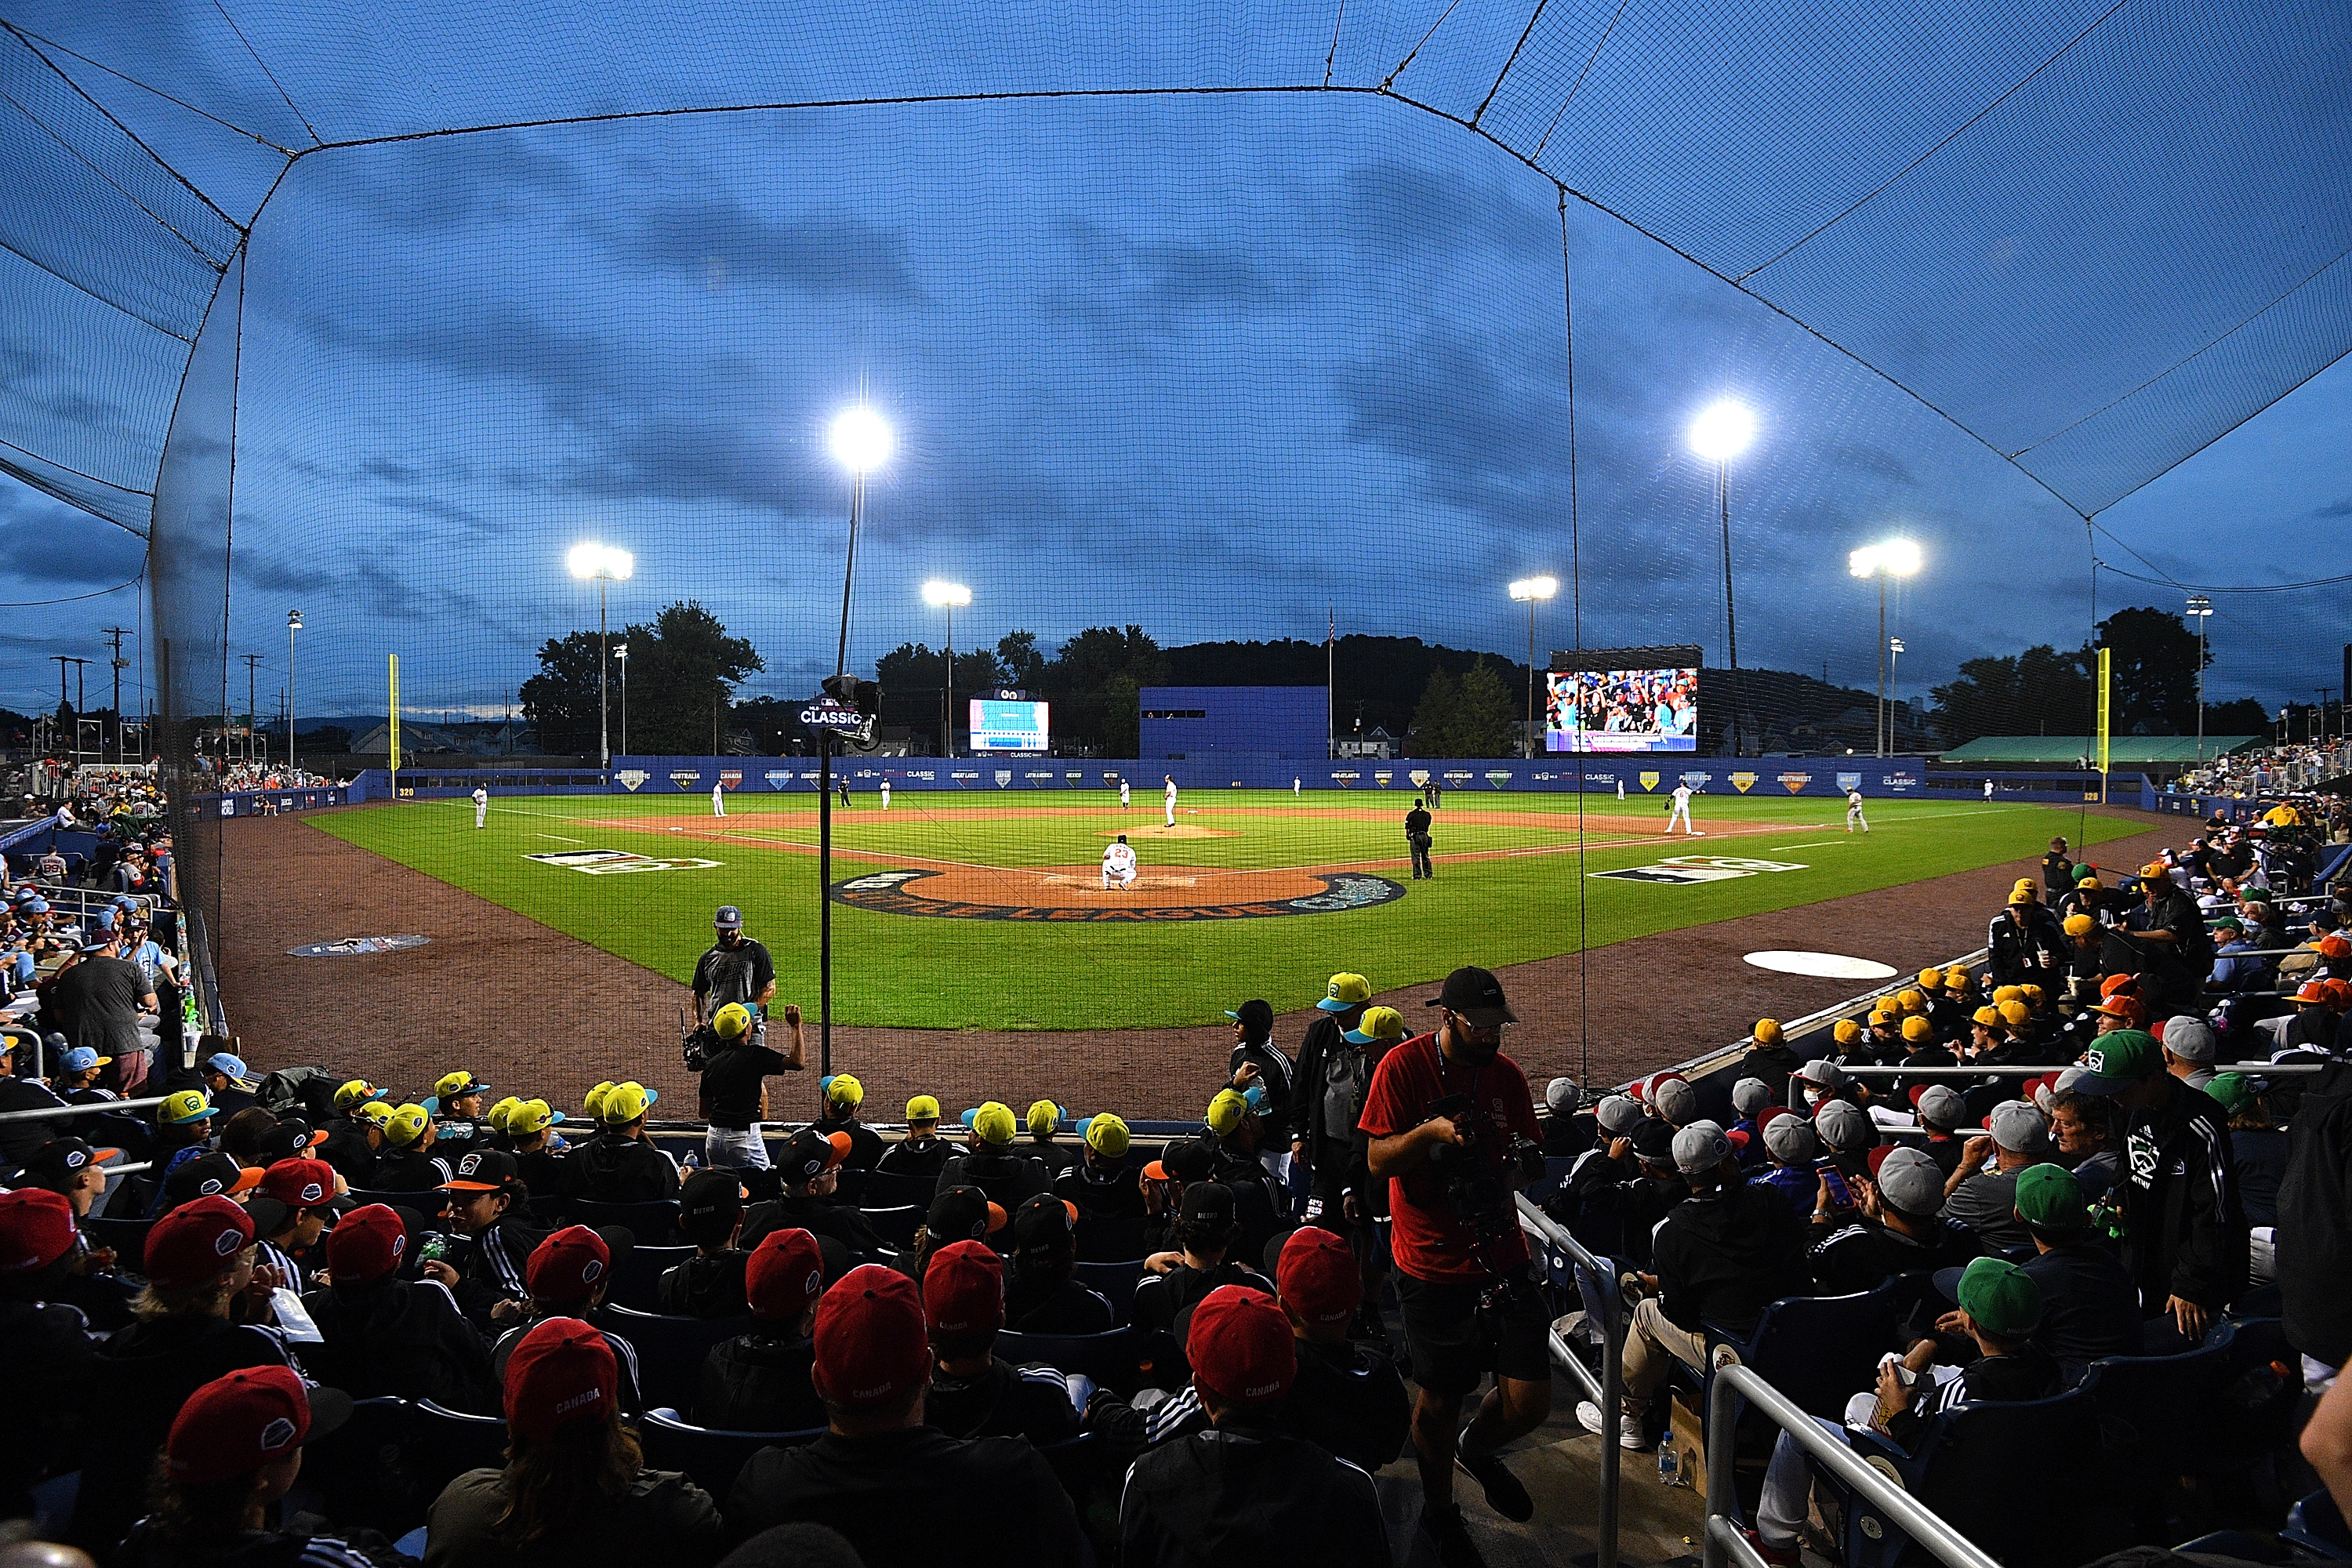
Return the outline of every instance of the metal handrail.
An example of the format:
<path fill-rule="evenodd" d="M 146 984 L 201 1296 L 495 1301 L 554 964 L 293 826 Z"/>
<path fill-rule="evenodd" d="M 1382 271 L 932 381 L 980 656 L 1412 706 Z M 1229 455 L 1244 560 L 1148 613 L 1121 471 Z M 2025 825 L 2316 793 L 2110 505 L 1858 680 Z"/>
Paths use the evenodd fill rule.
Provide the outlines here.
<path fill-rule="evenodd" d="M 1560 1251 L 1593 1274 L 1601 1308 L 1601 1372 L 1597 1381 L 1553 1327 L 1546 1328 L 1552 1362 L 1567 1371 L 1601 1413 L 1601 1474 L 1598 1498 L 1596 1568 L 1617 1568 L 1622 1451 L 1615 1435 L 1622 1392 L 1622 1356 L 1626 1315 L 1614 1262 L 1600 1258 L 1520 1194 L 1516 1195 L 1522 1229 L 1537 1242 Z"/>
<path fill-rule="evenodd" d="M 1821 1428 L 1818 1419 L 1786 1398 L 1753 1370 L 1739 1363 L 1728 1346 L 1717 1348 L 1706 1427 L 1707 1520 L 1704 1541 L 1704 1568 L 1727 1568 L 1734 1560 L 1744 1568 L 1767 1568 L 1763 1559 L 1735 1523 L 1738 1504 L 1735 1481 L 1738 1401 L 1743 1399 L 1798 1441 L 1817 1466 L 1822 1467 L 1886 1516 L 1894 1525 L 1950 1568 L 1999 1568 L 1994 1560 L 1925 1505 Z"/>
<path fill-rule="evenodd" d="M 0 1112 L 0 1123 L 7 1123 L 105 1114 L 138 1110 L 161 1105 L 167 1097 L 159 1096 L 132 1100 L 120 1100 L 87 1104 L 68 1104 L 57 1107 Z"/>
<path fill-rule="evenodd" d="M 1986 1064 L 1979 1066 L 1938 1067 L 1909 1067 L 1874 1064 L 1842 1067 L 1841 1071 L 1853 1077 L 1956 1078 L 2014 1077 L 2023 1079 L 2051 1075 L 2064 1070 L 2065 1064 Z M 2214 1064 L 2214 1073 L 2236 1072 L 2252 1076 L 2317 1073 L 2332 1063 L 2276 1063 L 2260 1061 Z"/>

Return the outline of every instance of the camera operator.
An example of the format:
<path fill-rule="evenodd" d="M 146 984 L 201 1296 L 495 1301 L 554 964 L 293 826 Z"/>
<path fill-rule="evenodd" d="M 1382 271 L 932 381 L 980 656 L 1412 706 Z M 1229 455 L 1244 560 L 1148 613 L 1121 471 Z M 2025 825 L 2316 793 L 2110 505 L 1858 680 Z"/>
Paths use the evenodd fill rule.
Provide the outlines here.
<path fill-rule="evenodd" d="M 714 917 L 715 942 L 698 959 L 692 979 L 696 1025 L 707 1025 L 718 1009 L 730 1003 L 741 1003 L 753 1016 L 752 1043 L 763 1045 L 765 1009 L 777 990 L 773 961 L 763 944 L 743 935 L 741 910 L 732 905 L 719 907 Z"/>
<path fill-rule="evenodd" d="M 1373 1074 L 1360 1128 L 1368 1137 L 1370 1173 L 1388 1180 L 1400 1301 L 1414 1373 L 1422 1386 L 1412 1429 L 1425 1497 L 1422 1523 L 1446 1568 L 1468 1568 L 1482 1562 L 1452 1498 L 1456 1462 L 1483 1485 L 1488 1503 L 1513 1521 L 1532 1517 L 1532 1499 L 1496 1456 L 1501 1446 L 1539 1426 L 1549 1413 L 1549 1309 L 1537 1285 L 1515 1208 L 1514 1190 L 1543 1169 L 1533 1100 L 1520 1067 L 1500 1052 L 1503 1027 L 1517 1020 L 1492 973 L 1465 966 L 1449 974 L 1439 998 L 1440 1027 L 1390 1049 Z M 1458 1429 L 1461 1405 L 1491 1371 L 1496 1379 L 1465 1432 Z"/>

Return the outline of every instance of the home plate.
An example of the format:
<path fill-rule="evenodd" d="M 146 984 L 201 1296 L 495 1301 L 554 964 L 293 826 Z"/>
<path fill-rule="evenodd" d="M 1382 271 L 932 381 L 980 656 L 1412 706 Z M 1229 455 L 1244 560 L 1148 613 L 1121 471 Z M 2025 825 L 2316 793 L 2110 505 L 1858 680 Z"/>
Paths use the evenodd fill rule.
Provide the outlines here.
<path fill-rule="evenodd" d="M 1806 976 L 1843 980 L 1873 981 L 1891 978 L 1898 973 L 1894 967 L 1874 961 L 1833 953 L 1802 951 L 1764 951 L 1745 954 L 1746 963 L 1766 970 Z"/>

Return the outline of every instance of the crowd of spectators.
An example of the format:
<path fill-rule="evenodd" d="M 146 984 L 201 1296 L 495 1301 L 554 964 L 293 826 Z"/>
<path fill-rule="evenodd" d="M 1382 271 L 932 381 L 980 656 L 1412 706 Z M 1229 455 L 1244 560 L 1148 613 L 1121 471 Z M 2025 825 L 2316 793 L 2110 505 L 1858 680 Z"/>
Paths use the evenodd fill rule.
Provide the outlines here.
<path fill-rule="evenodd" d="M 2168 787 L 2173 792 L 2244 800 L 2268 799 L 2313 789 L 2323 784 L 2352 774 L 2352 742 L 2340 738 L 2331 741 L 2270 745 L 2218 756 L 2179 775 Z M 2352 830 L 2352 826 L 2338 814 L 2330 819 L 2336 836 Z"/>

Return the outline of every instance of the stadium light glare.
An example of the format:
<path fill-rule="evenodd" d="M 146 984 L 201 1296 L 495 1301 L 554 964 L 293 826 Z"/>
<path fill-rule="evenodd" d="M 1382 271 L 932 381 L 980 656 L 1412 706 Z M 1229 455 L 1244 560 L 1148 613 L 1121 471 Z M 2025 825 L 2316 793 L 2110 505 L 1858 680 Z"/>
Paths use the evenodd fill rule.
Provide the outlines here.
<path fill-rule="evenodd" d="M 968 606 L 971 600 L 971 592 L 968 586 L 936 579 L 925 581 L 920 590 L 926 605 L 935 608 Z"/>
<path fill-rule="evenodd" d="M 1528 609 L 1528 706 L 1525 734 L 1523 738 L 1524 754 L 1531 761 L 1535 755 L 1536 668 L 1535 611 L 1538 603 L 1550 599 L 1559 590 L 1558 579 L 1549 575 L 1537 575 L 1510 582 L 1507 585 L 1508 595 L 1513 601 L 1525 603 Z"/>
<path fill-rule="evenodd" d="M 1508 595 L 1513 601 L 1526 602 L 1549 599 L 1557 594 L 1559 587 L 1558 580 L 1547 575 L 1543 575 L 1512 581 L 1508 585 Z"/>
<path fill-rule="evenodd" d="M 1756 420 L 1753 412 L 1735 400 L 1724 399 L 1704 407 L 1690 425 L 1687 438 L 1694 451 L 1709 461 L 1723 462 L 1745 450 L 1752 442 L 1756 434 Z"/>
<path fill-rule="evenodd" d="M 610 738 L 608 683 L 608 623 L 606 603 L 609 583 L 628 580 L 634 574 L 634 556 L 631 552 L 593 541 L 575 544 L 566 554 L 567 570 L 573 578 L 596 582 L 599 597 L 599 657 L 600 766 L 609 770 L 612 759 Z"/>
<path fill-rule="evenodd" d="M 584 542 L 572 547 L 566 554 L 568 573 L 579 580 L 627 581 L 634 574 L 634 555 L 628 551 L 593 542 Z"/>
<path fill-rule="evenodd" d="M 832 424 L 828 443 L 836 460 L 855 474 L 862 475 L 881 467 L 891 456 L 894 441 L 890 427 L 872 408 L 860 405 L 842 412 Z"/>
<path fill-rule="evenodd" d="M 943 658 L 941 755 L 954 758 L 953 730 L 952 618 L 954 608 L 968 606 L 971 601 L 971 590 L 966 585 L 940 579 L 929 579 L 921 585 L 921 595 L 927 605 L 943 610 L 946 632 Z"/>
<path fill-rule="evenodd" d="M 1899 638 L 1890 647 L 1885 626 L 1885 586 L 1888 577 L 1906 577 L 1921 571 L 1924 557 L 1918 544 L 1906 539 L 1897 538 L 1852 551 L 1849 554 L 1849 574 L 1859 579 L 1877 579 L 1879 589 L 1879 635 L 1878 756 L 1885 757 L 1891 736 L 1888 708 L 1889 653 L 1901 653 Z"/>

